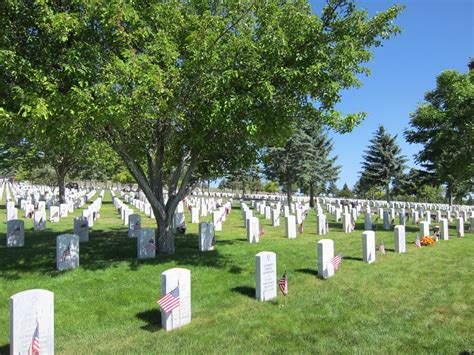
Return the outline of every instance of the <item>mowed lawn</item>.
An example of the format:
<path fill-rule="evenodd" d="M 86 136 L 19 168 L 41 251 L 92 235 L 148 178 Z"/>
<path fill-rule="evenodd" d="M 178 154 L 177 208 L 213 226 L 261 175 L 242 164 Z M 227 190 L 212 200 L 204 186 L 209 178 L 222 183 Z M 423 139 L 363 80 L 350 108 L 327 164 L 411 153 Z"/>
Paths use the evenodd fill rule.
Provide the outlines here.
<path fill-rule="evenodd" d="M 336 253 L 341 249 L 345 257 L 335 277 L 325 280 L 317 278 L 317 241 L 322 238 L 316 234 L 316 217 L 313 210 L 306 218 L 304 235 L 298 234 L 296 241 L 284 239 L 284 226 L 274 227 L 260 215 L 266 233 L 259 244 L 248 244 L 240 211 L 235 205 L 223 228 L 223 232 L 217 232 L 217 251 L 203 253 L 198 251 L 197 226 L 189 223 L 191 217 L 187 212 L 188 233 L 176 237 L 177 252 L 172 256 L 158 255 L 153 261 L 136 261 L 136 240 L 127 238 L 127 228 L 122 223 L 107 191 L 99 220 L 94 223 L 89 242 L 80 244 L 80 269 L 60 273 L 55 270 L 55 239 L 58 234 L 73 232 L 73 217 L 82 214 L 80 209 L 57 224 L 49 223 L 45 232 L 34 232 L 32 220 L 26 220 L 25 248 L 6 248 L 6 213 L 3 199 L 0 214 L 0 354 L 9 354 L 9 297 L 18 292 L 34 288 L 47 289 L 55 293 L 55 350 L 59 354 L 108 353 L 387 353 L 457 353 L 474 350 L 474 316 L 473 312 L 474 284 L 474 235 L 468 232 L 464 238 L 456 238 L 454 224 L 450 230 L 451 239 L 417 250 L 413 243 L 419 226 L 407 225 L 407 254 L 393 253 L 393 231 L 383 232 L 379 224 L 376 234 L 377 244 L 384 238 L 387 255 L 377 253 L 376 263 L 369 265 L 362 262 L 361 236 L 363 229 L 362 215 L 353 234 L 343 234 L 341 224 L 330 219 L 330 233 L 326 237 L 334 240 Z M 160 327 L 160 312 L 156 301 L 160 293 L 162 271 L 174 267 L 189 268 L 192 276 L 192 323 L 178 330 L 166 332 Z M 287 269 L 290 294 L 285 298 L 280 293 L 276 301 L 263 303 L 255 301 L 255 255 L 261 251 L 272 251 L 277 253 L 278 277 Z M 154 227 L 154 221 L 143 216 L 144 226 Z"/>

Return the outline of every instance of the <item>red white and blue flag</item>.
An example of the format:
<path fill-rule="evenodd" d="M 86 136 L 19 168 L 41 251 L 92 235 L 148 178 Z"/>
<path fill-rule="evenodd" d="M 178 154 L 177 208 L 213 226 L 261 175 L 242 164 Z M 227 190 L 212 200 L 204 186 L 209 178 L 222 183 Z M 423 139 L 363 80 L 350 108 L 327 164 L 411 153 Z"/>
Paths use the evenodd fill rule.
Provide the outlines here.
<path fill-rule="evenodd" d="M 37 324 L 33 335 L 31 344 L 28 350 L 28 355 L 39 355 L 40 353 L 40 349 L 39 330 L 39 325 Z"/>
<path fill-rule="evenodd" d="M 288 293 L 288 284 L 287 275 L 286 271 L 285 271 L 279 281 L 279 287 L 282 293 L 282 294 L 286 296 Z"/>
<path fill-rule="evenodd" d="M 153 238 L 149 240 L 146 244 L 145 248 L 148 252 L 152 252 L 156 250 L 156 245 L 154 240 Z"/>
<path fill-rule="evenodd" d="M 415 242 L 415 246 L 418 248 L 421 248 L 421 242 L 418 234 L 417 234 Z"/>
<path fill-rule="evenodd" d="M 379 247 L 379 251 L 383 254 L 387 253 L 385 252 L 384 241 L 382 240 Z"/>
<path fill-rule="evenodd" d="M 338 255 L 334 256 L 330 261 L 334 267 L 335 270 L 339 270 L 337 269 L 339 268 L 343 255 L 341 250 Z"/>
<path fill-rule="evenodd" d="M 68 246 L 63 252 L 61 259 L 61 261 L 64 261 L 69 258 L 70 260 L 71 256 L 71 250 L 72 248 L 71 241 Z"/>
<path fill-rule="evenodd" d="M 157 302 L 163 311 L 168 314 L 169 313 L 180 305 L 179 291 L 179 287 L 177 287 L 157 300 Z"/>

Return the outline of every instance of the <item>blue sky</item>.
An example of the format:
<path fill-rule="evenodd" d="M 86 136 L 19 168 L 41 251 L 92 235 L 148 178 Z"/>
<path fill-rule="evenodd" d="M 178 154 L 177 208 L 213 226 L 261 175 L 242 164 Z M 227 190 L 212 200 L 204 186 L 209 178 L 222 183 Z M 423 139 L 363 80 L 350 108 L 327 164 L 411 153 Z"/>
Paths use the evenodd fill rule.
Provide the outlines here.
<path fill-rule="evenodd" d="M 425 92 L 434 88 L 436 83 L 436 78 L 443 70 L 450 69 L 467 72 L 468 57 L 474 57 L 474 0 L 403 0 L 399 1 L 377 0 L 359 0 L 356 4 L 366 9 L 371 15 L 384 10 L 394 4 L 406 5 L 405 9 L 396 22 L 402 29 L 402 33 L 384 43 L 383 47 L 375 49 L 373 59 L 367 66 L 373 71 L 371 76 L 363 79 L 362 88 L 344 92 L 342 102 L 336 107 L 343 113 L 365 111 L 369 115 L 364 122 L 350 133 L 343 135 L 331 132 L 329 136 L 333 137 L 335 153 L 339 156 L 338 163 L 342 168 L 337 186 L 341 187 L 346 181 L 351 188 L 357 180 L 363 153 L 378 125 L 383 124 L 389 133 L 398 136 L 398 142 L 403 152 L 409 159 L 409 165 L 414 166 L 413 156 L 421 146 L 407 144 L 403 137 L 403 130 L 409 126 L 410 113 L 414 111 L 418 103 L 422 102 Z M 312 4 L 320 4 L 323 0 L 313 0 Z"/>

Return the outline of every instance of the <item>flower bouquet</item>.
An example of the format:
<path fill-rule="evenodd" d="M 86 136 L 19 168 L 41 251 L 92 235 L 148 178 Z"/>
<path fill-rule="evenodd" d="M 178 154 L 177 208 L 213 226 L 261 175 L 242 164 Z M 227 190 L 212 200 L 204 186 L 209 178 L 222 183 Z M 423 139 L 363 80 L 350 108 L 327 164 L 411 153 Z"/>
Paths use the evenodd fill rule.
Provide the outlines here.
<path fill-rule="evenodd" d="M 431 236 L 423 236 L 423 237 L 420 242 L 422 246 L 423 245 L 425 246 L 430 245 L 434 245 L 436 243 L 435 239 L 430 237 Z"/>

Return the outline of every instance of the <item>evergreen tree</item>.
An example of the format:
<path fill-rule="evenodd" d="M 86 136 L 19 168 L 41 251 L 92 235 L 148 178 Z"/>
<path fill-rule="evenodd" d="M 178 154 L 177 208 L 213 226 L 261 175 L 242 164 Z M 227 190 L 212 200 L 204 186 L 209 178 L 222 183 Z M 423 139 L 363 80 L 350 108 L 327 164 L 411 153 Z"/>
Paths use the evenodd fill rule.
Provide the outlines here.
<path fill-rule="evenodd" d="M 314 207 L 314 196 L 315 192 L 323 192 L 327 184 L 337 180 L 340 167 L 335 165 L 336 157 L 329 156 L 332 151 L 333 146 L 331 141 L 322 129 L 318 128 L 314 123 L 304 122 L 301 126 L 295 129 L 294 132 L 283 147 L 270 147 L 264 157 L 265 170 L 266 174 L 269 179 L 278 181 L 282 185 L 287 194 L 288 203 L 291 203 L 293 187 L 295 185 L 308 189 L 310 194 L 310 204 Z"/>
<path fill-rule="evenodd" d="M 401 155 L 401 151 L 395 140 L 396 136 L 390 136 L 381 124 L 370 142 L 371 143 L 365 152 L 364 159 L 362 163 L 361 182 L 362 187 L 369 190 L 372 186 L 384 188 L 387 201 L 390 201 L 390 186 L 398 179 L 402 176 L 406 161 L 405 157 Z"/>
<path fill-rule="evenodd" d="M 353 198 L 354 196 L 353 192 L 351 190 L 348 186 L 347 183 L 344 183 L 343 187 L 339 193 L 339 197 L 348 198 Z"/>

